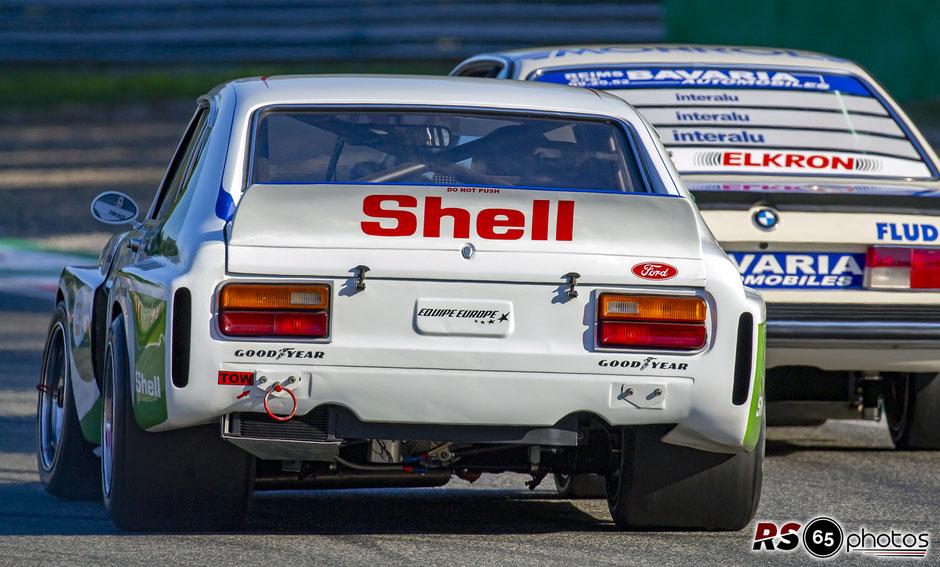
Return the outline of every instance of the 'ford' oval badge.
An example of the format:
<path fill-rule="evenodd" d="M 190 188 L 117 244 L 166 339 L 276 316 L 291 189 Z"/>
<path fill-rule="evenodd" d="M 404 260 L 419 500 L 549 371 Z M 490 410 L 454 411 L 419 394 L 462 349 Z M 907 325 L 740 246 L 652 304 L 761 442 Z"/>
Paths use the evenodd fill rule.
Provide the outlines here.
<path fill-rule="evenodd" d="M 752 218 L 754 225 L 759 229 L 767 231 L 774 230 L 779 225 L 780 219 L 779 213 L 775 210 L 768 207 L 760 207 L 754 211 Z"/>
<path fill-rule="evenodd" d="M 677 268 L 668 264 L 663 263 L 645 262 L 644 263 L 636 264 L 632 269 L 633 274 L 640 278 L 654 280 L 662 280 L 669 279 L 676 276 L 678 272 Z"/>

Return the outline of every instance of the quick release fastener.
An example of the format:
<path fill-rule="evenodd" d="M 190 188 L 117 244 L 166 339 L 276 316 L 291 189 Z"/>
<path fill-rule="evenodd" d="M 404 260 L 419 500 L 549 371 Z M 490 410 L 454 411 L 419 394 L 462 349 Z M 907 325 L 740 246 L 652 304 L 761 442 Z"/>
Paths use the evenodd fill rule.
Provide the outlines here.
<path fill-rule="evenodd" d="M 634 389 L 629 387 L 625 389 L 621 391 L 621 392 L 617 397 L 618 400 L 623 400 L 630 396 L 634 395 Z"/>

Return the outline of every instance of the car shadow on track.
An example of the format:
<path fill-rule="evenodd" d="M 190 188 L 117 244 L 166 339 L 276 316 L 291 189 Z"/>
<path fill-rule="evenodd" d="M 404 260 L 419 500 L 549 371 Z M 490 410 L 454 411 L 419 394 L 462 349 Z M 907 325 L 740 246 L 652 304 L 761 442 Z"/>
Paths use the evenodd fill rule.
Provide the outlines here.
<path fill-rule="evenodd" d="M 511 533 L 532 534 L 581 531 L 611 531 L 615 528 L 608 515 L 606 502 L 602 500 L 580 501 L 576 504 L 547 491 L 529 492 L 510 490 L 471 490 L 438 488 L 431 489 L 353 490 L 256 493 L 245 531 L 257 533 L 378 534 L 504 534 Z"/>
<path fill-rule="evenodd" d="M 336 535 L 473 534 L 546 534 L 562 532 L 607 532 L 615 529 L 607 514 L 606 503 L 599 500 L 589 506 L 603 513 L 589 513 L 550 492 L 531 494 L 513 491 L 426 489 L 391 489 L 387 490 L 360 490 L 268 492 L 255 494 L 247 521 L 240 533 L 250 534 L 291 535 L 313 534 Z M 0 483 L 0 536 L 125 534 L 112 525 L 100 501 L 77 502 L 58 499 L 46 493 L 39 482 Z"/>
<path fill-rule="evenodd" d="M 887 447 L 851 446 L 826 444 L 825 442 L 817 443 L 805 442 L 805 441 L 794 443 L 789 441 L 777 440 L 767 440 L 766 445 L 766 456 L 771 457 L 782 457 L 796 453 L 809 452 L 865 453 L 894 453 L 901 452 L 893 448 Z"/>

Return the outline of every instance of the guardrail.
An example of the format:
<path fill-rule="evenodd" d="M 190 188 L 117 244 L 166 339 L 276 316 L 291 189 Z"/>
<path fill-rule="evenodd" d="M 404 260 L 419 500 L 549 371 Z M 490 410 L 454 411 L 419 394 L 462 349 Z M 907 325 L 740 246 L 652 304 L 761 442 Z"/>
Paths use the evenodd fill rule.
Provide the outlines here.
<path fill-rule="evenodd" d="M 638 0 L 577 2 L 522 0 L 507 2 L 491 0 L 420 2 L 409 0 L 298 1 L 202 0 L 0 0 L 0 61 L 11 63 L 85 63 L 98 64 L 233 63 L 270 61 L 436 59 L 457 59 L 479 52 L 549 44 L 606 43 L 662 41 L 665 26 L 663 2 Z"/>

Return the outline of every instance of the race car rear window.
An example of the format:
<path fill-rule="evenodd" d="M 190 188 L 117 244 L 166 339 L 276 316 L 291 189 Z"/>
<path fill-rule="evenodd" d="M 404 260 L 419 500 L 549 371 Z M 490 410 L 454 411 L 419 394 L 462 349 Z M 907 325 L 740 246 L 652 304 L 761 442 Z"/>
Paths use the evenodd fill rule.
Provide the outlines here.
<path fill-rule="evenodd" d="M 655 126 L 681 173 L 781 173 L 801 175 L 850 176 L 885 178 L 933 178 L 936 174 L 905 127 L 868 84 L 856 76 L 764 68 L 710 67 L 672 67 L 660 66 L 556 70 L 538 73 L 533 80 L 609 90 L 631 103 Z"/>
<path fill-rule="evenodd" d="M 275 107 L 260 113 L 254 137 L 250 179 L 255 183 L 369 183 L 498 186 L 622 192 L 648 192 L 631 145 L 624 130 L 615 122 L 525 116 L 444 112 L 416 112 L 330 111 Z"/>

